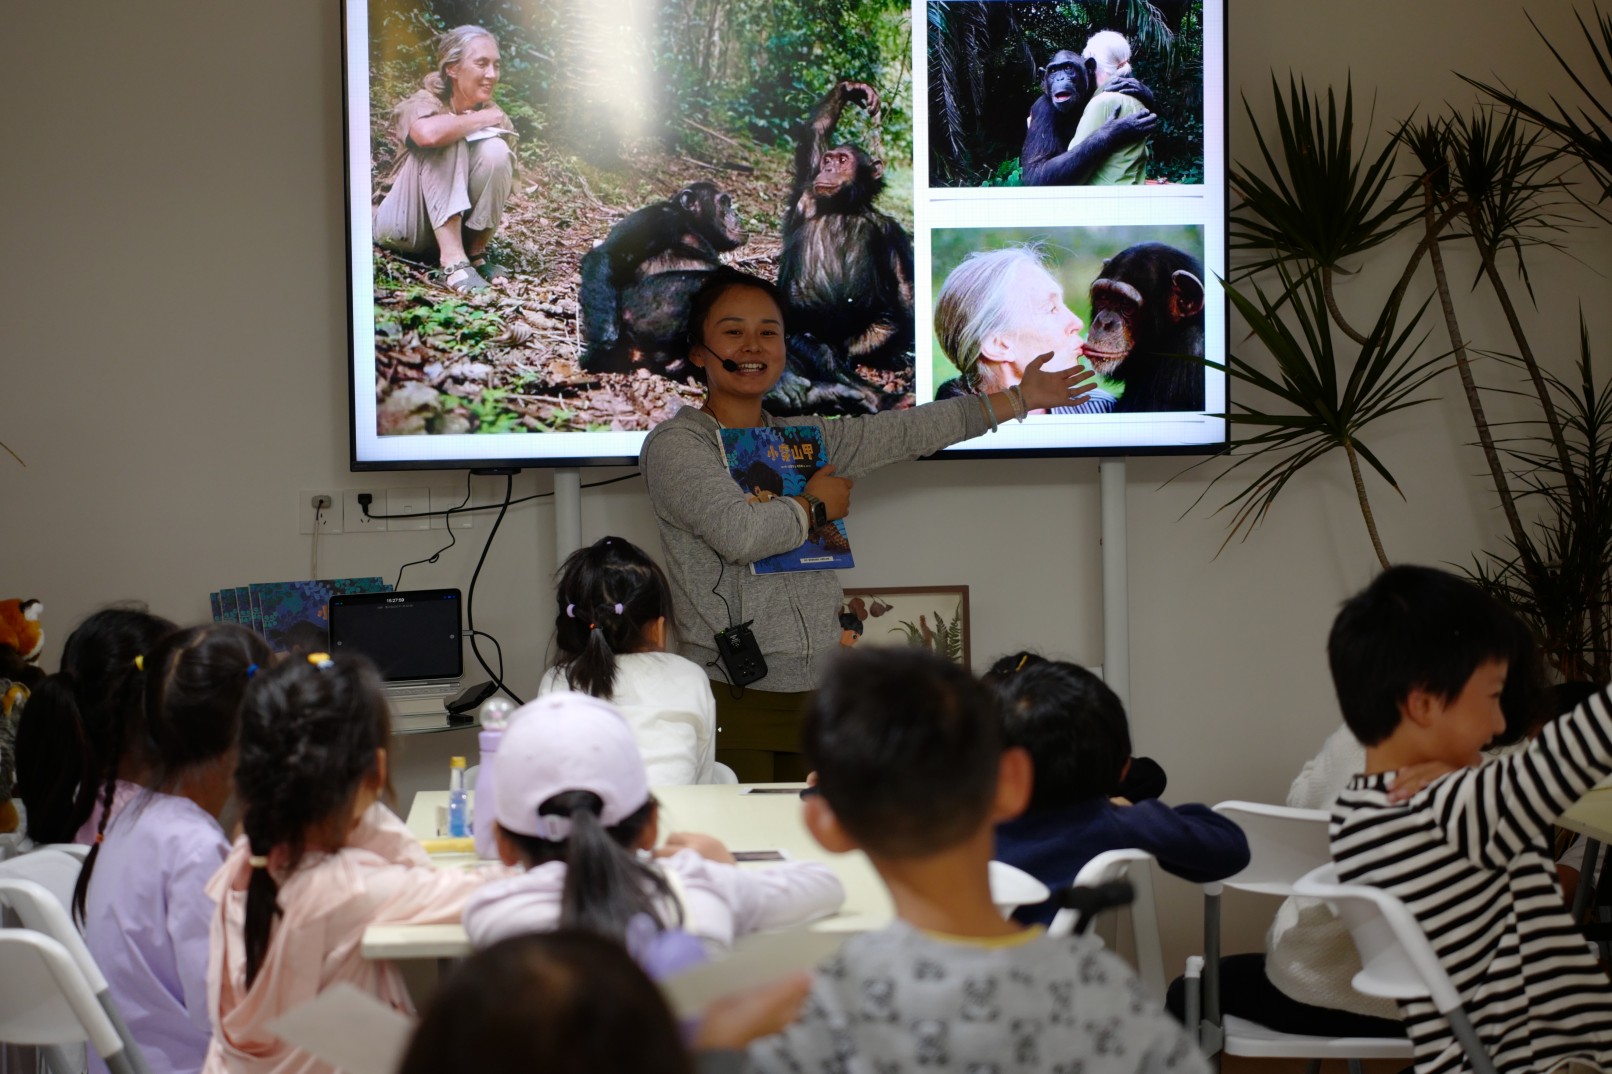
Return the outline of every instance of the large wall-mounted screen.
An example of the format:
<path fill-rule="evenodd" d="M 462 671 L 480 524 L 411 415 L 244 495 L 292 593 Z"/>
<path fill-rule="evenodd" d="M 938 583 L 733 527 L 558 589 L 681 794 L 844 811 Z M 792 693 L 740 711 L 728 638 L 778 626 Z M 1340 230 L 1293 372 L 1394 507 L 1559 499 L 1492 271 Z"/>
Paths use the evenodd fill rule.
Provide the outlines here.
<path fill-rule="evenodd" d="M 687 357 L 687 303 L 707 273 L 724 264 L 777 281 L 785 296 L 787 372 L 766 404 L 774 413 L 862 414 L 1011 386 L 1042 353 L 1051 368 L 1085 365 L 1098 386 L 1079 406 L 1038 414 L 944 453 L 961 456 L 1215 452 L 1227 441 L 1226 308 L 1225 0 L 929 0 L 344 0 L 352 457 L 354 469 L 612 464 L 634 461 L 646 430 L 704 394 Z"/>

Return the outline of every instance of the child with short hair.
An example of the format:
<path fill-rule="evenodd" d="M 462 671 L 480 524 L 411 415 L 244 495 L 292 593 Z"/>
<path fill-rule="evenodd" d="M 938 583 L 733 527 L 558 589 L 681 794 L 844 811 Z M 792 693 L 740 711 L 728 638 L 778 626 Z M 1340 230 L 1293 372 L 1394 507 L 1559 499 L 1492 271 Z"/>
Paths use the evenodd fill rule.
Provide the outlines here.
<path fill-rule="evenodd" d="M 628 725 L 607 701 L 564 691 L 540 697 L 515 712 L 494 760 L 496 841 L 502 862 L 525 867 L 524 873 L 486 885 L 464 907 L 464 925 L 474 945 L 482 948 L 512 935 L 576 926 L 625 941 L 629 923 L 642 914 L 663 928 L 677 928 L 723 949 L 748 932 L 799 925 L 836 910 L 844 900 L 843 886 L 828 867 L 818 862 L 789 862 L 762 868 L 740 868 L 722 844 L 709 836 L 672 834 L 657 859 L 643 860 L 658 842 L 658 808 Z"/>
<path fill-rule="evenodd" d="M 1035 777 L 1027 811 L 997 826 L 996 858 L 1030 873 L 1055 891 L 1069 886 L 1084 865 L 1101 852 L 1137 848 L 1153 854 L 1162 868 L 1197 884 L 1222 879 L 1246 868 L 1250 854 L 1245 836 L 1235 823 L 1199 803 L 1172 807 L 1154 799 L 1133 802 L 1119 795 L 1130 764 L 1130 736 L 1123 706 L 1111 689 L 1089 670 L 1061 661 L 1041 661 L 1005 678 L 998 688 L 1007 743 L 1027 750 Z M 1055 900 L 1017 910 L 1014 917 L 1027 923 L 1049 924 L 1058 910 Z"/>
<path fill-rule="evenodd" d="M 540 684 L 539 695 L 568 689 L 604 699 L 616 706 L 631 727 L 653 787 L 714 782 L 716 710 L 710 681 L 697 664 L 666 649 L 673 607 L 669 584 L 659 565 L 644 551 L 621 537 L 608 536 L 569 555 L 559 571 L 555 641 L 557 660 Z"/>
<path fill-rule="evenodd" d="M 244 829 L 206 890 L 217 904 L 212 920 L 207 987 L 213 1035 L 203 1070 L 215 1074 L 335 1074 L 334 1068 L 278 1038 L 269 1025 L 335 983 L 348 982 L 402 1011 L 414 1009 L 398 968 L 388 961 L 364 958 L 361 937 L 369 926 L 458 922 L 465 900 L 498 870 L 436 869 L 405 825 L 378 801 L 389 792 L 386 744 L 391 732 L 390 714 L 378 672 L 366 658 L 315 653 L 257 673 L 248 687 L 242 709 L 237 785 Z"/>
<path fill-rule="evenodd" d="M 272 650 L 261 637 L 235 624 L 216 623 L 173 632 L 142 655 L 144 690 L 143 716 L 130 751 L 143 788 L 108 824 L 104 804 L 113 798 L 116 772 L 106 773 L 101 828 L 78 877 L 73 908 L 83 925 L 86 944 L 153 1073 L 200 1071 L 211 1035 L 206 986 L 213 902 L 205 889 L 230 849 L 219 819 L 232 792 L 241 697 L 253 672 L 272 661 Z M 92 1052 L 90 1070 L 105 1070 L 105 1063 Z"/>
<path fill-rule="evenodd" d="M 807 712 L 802 745 L 818 779 L 805 804 L 805 821 L 816 839 L 832 853 L 863 849 L 891 893 L 898 919 L 885 929 L 852 937 L 820 969 L 800 1020 L 778 1035 L 755 1042 L 749 1053 L 759 1071 L 919 1069 L 1046 1071 L 1084 1070 L 1085 1074 L 1208 1070 L 1191 1037 L 1152 1000 L 1129 968 L 1090 936 L 1047 938 L 1042 929 L 1004 919 L 993 905 L 988 873 L 995 825 L 1020 811 L 1030 797 L 1030 761 L 1023 748 L 1005 747 L 995 698 L 964 669 L 920 649 L 849 650 L 835 659 Z"/>
<path fill-rule="evenodd" d="M 1524 750 L 1482 765 L 1481 749 L 1506 728 L 1501 706 L 1518 627 L 1515 615 L 1473 585 L 1444 571 L 1400 565 L 1384 572 L 1339 611 L 1327 642 L 1331 672 L 1345 722 L 1366 749 L 1364 774 L 1354 776 L 1332 809 L 1331 844 L 1341 880 L 1378 886 L 1403 900 L 1424 929 L 1498 1070 L 1544 1072 L 1570 1061 L 1612 1070 L 1612 995 L 1607 978 L 1564 907 L 1549 844 L 1550 822 L 1612 770 L 1612 701 L 1604 689 L 1567 715 L 1549 723 Z M 1448 1022 L 1427 999 L 1400 1002 L 1419 1074 L 1439 1074 L 1468 1069 L 1467 1059 Z M 1393 800 L 1389 786 L 1397 772 L 1428 763 L 1457 767 L 1404 801 Z"/>
<path fill-rule="evenodd" d="M 432 997 L 402 1061 L 398 1074 L 629 1074 L 694 1074 L 695 1069 L 736 1069 L 733 1052 L 751 1040 L 786 1025 L 805 995 L 806 975 L 799 974 L 712 1004 L 692 1038 L 692 1047 L 713 1064 L 694 1064 L 663 994 L 619 945 L 591 931 L 561 930 L 506 939 L 468 958 Z"/>
<path fill-rule="evenodd" d="M 136 740 L 144 677 L 139 661 L 161 638 L 177 629 L 176 625 L 139 607 L 118 607 L 99 610 L 84 620 L 67 639 L 58 672 L 48 676 L 34 688 L 18 722 L 16 744 L 18 797 L 23 800 L 29 838 L 38 844 L 65 843 L 93 844 L 107 813 L 115 815 L 140 789 L 124 751 Z M 101 801 L 108 779 L 113 779 L 110 809 Z"/>

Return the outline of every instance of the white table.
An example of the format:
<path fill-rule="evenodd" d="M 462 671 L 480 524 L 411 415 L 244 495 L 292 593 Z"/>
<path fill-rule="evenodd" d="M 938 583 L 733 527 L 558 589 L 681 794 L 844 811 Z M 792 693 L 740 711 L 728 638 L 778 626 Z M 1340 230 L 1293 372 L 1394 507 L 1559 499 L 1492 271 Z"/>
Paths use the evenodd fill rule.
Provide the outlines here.
<path fill-rule="evenodd" d="M 1562 827 L 1584 835 L 1587 841 L 1580 881 L 1573 905 L 1575 919 L 1581 920 L 1595 887 L 1596 866 L 1601 846 L 1612 842 L 1612 779 L 1594 788 L 1558 818 L 1557 823 Z"/>
<path fill-rule="evenodd" d="M 845 902 L 837 913 L 808 926 L 814 932 L 840 936 L 882 928 L 895 917 L 888 892 L 867 858 L 860 851 L 831 856 L 816 843 L 805 827 L 798 793 L 803 784 L 721 784 L 654 788 L 660 806 L 659 829 L 662 836 L 681 830 L 714 835 L 733 851 L 778 849 L 792 859 L 822 861 L 834 871 L 845 890 Z M 364 957 L 374 959 L 443 959 L 467 956 L 472 950 L 461 924 L 372 927 L 365 931 L 361 949 Z M 992 893 L 1003 907 L 1040 903 L 1048 897 L 1047 889 L 1027 874 L 998 862 L 991 862 Z M 447 807 L 447 791 L 417 792 L 407 817 L 408 828 L 421 840 L 436 838 L 438 809 Z M 474 854 L 438 854 L 432 860 L 442 868 L 469 868 L 477 864 Z M 767 787 L 783 793 L 754 793 Z"/>
<path fill-rule="evenodd" d="M 846 901 L 839 912 L 810 926 L 814 931 L 845 934 L 881 928 L 894 917 L 888 893 L 863 853 L 830 855 L 815 843 L 804 825 L 798 792 L 802 784 L 758 785 L 784 789 L 788 793 L 743 793 L 748 787 L 728 784 L 654 788 L 660 806 L 659 829 L 663 836 L 676 831 L 704 832 L 720 839 L 732 850 L 780 849 L 795 860 L 818 860 L 830 865 L 846 890 Z M 362 945 L 363 956 L 376 959 L 434 959 L 467 956 L 472 950 L 461 924 L 373 927 L 366 930 Z M 436 838 L 437 807 L 446 807 L 447 791 L 417 793 L 407 818 L 409 829 L 420 839 Z M 470 868 L 477 860 L 470 854 L 433 855 L 440 868 Z"/>

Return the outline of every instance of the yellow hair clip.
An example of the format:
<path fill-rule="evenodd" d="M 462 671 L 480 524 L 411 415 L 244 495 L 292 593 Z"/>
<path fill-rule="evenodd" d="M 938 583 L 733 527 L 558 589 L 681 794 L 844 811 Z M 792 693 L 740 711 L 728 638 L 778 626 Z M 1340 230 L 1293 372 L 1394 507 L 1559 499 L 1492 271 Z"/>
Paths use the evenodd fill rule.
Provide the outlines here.
<path fill-rule="evenodd" d="M 307 655 L 307 659 L 310 664 L 320 669 L 327 669 L 333 666 L 333 661 L 330 655 L 324 652 L 312 652 Z"/>
<path fill-rule="evenodd" d="M 134 657 L 134 665 L 138 671 L 143 671 L 144 667 L 143 660 L 143 653 Z"/>

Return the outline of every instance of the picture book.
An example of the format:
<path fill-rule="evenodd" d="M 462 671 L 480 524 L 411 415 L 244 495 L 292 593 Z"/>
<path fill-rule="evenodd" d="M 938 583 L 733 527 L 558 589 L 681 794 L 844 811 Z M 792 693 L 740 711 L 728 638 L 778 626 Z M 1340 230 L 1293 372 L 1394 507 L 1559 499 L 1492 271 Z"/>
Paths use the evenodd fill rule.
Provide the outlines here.
<path fill-rule="evenodd" d="M 209 593 L 209 600 L 212 622 L 223 622 L 222 604 L 220 594 L 217 590 Z"/>
<path fill-rule="evenodd" d="M 267 639 L 276 652 L 304 653 L 320 651 L 328 647 L 328 602 L 331 595 L 389 591 L 391 587 L 378 577 L 326 580 L 308 580 L 272 583 L 255 583 L 250 587 L 251 599 L 257 619 L 254 628 Z"/>
<path fill-rule="evenodd" d="M 820 428 L 809 425 L 727 429 L 720 431 L 730 473 L 753 503 L 802 493 L 809 478 L 828 460 Z M 752 572 L 759 574 L 812 570 L 847 569 L 855 566 L 844 521 L 837 519 L 811 531 L 804 543 L 797 548 L 752 563 Z"/>

